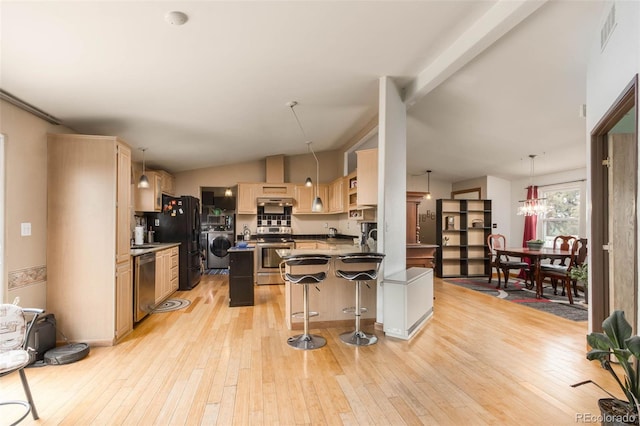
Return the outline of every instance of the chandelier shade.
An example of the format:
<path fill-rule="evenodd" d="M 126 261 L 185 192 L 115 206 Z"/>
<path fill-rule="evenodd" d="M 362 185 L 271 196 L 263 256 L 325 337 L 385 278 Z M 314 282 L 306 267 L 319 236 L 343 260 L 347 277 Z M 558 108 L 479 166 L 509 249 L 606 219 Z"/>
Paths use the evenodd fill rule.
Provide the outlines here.
<path fill-rule="evenodd" d="M 521 200 L 518 202 L 522 203 L 519 207 L 517 213 L 518 215 L 529 216 L 538 216 L 546 214 L 548 211 L 548 207 L 546 203 L 546 198 L 538 198 L 537 187 L 533 183 L 535 174 L 534 169 L 534 163 L 536 155 L 529 155 L 530 161 L 530 185 L 529 187 L 533 189 L 532 193 L 533 195 L 525 200 Z"/>

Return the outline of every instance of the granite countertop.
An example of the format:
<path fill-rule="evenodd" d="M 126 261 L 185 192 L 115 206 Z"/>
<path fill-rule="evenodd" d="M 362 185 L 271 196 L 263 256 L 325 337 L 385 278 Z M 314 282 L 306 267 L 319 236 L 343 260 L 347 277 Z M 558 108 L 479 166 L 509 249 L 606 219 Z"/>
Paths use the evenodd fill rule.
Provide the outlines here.
<path fill-rule="evenodd" d="M 310 249 L 280 249 L 276 250 L 277 254 L 282 257 L 293 255 L 300 255 L 311 254 L 324 255 L 337 256 L 354 253 L 372 253 L 365 247 L 362 248 L 358 246 L 342 244 L 338 244 L 336 245 L 332 245 L 328 248 Z"/>
<path fill-rule="evenodd" d="M 164 250 L 173 247 L 178 246 L 182 243 L 152 243 L 148 244 L 144 244 L 143 246 L 132 246 L 130 252 L 131 256 L 138 256 L 149 253 Z"/>

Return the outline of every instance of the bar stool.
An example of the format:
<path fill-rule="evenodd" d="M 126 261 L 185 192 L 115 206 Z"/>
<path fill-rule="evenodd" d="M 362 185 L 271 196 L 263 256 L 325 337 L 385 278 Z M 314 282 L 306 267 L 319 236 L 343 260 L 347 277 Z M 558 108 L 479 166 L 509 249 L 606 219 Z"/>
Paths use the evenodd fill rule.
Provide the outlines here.
<path fill-rule="evenodd" d="M 367 308 L 361 307 L 361 283 L 364 282 L 377 279 L 379 269 L 382 261 L 386 255 L 379 253 L 352 253 L 339 256 L 336 259 L 344 264 L 375 264 L 375 268 L 366 270 L 348 270 L 336 269 L 335 273 L 337 277 L 356 283 L 355 296 L 355 307 L 351 308 L 345 308 L 342 312 L 349 313 L 354 312 L 355 318 L 355 330 L 351 332 L 342 333 L 339 338 L 346 344 L 357 346 L 365 346 L 377 343 L 377 338 L 374 334 L 368 335 L 360 329 L 360 321 L 361 313 L 367 312 Z"/>
<path fill-rule="evenodd" d="M 287 343 L 292 347 L 297 349 L 308 350 L 320 348 L 326 344 L 326 339 L 321 336 L 309 334 L 308 330 L 309 326 L 309 317 L 318 315 L 318 312 L 309 312 L 309 299 L 308 288 L 310 284 L 318 284 L 326 279 L 329 263 L 331 256 L 326 255 L 306 254 L 304 255 L 293 255 L 284 257 L 280 265 L 280 271 L 283 278 L 293 284 L 303 285 L 303 298 L 304 308 L 303 312 L 296 312 L 291 315 L 297 318 L 303 318 L 304 322 L 304 329 L 303 334 L 296 335 L 288 338 Z M 306 266 L 315 266 L 326 265 L 326 269 L 323 271 L 310 272 L 299 274 L 292 274 L 293 267 Z M 284 265 L 289 266 L 289 272 L 283 273 L 283 269 Z"/>

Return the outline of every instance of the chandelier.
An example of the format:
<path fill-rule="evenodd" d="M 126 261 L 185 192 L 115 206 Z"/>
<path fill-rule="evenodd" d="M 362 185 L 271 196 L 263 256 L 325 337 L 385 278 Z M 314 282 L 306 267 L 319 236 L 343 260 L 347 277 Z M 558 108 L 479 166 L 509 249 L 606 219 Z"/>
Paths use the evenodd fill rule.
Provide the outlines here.
<path fill-rule="evenodd" d="M 522 200 L 518 201 L 523 204 L 519 206 L 517 214 L 527 216 L 535 216 L 542 215 L 546 214 L 548 210 L 548 206 L 546 204 L 546 198 L 531 198 L 533 199 Z M 534 187 L 533 182 L 535 174 L 534 171 L 534 162 L 536 155 L 531 154 L 533 155 L 529 155 L 530 161 L 530 187 Z"/>

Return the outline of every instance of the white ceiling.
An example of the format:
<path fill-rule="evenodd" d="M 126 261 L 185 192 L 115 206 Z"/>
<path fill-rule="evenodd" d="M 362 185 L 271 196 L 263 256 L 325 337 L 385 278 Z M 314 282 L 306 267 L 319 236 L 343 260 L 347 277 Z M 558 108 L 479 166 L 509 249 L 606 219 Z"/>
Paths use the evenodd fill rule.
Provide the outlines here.
<path fill-rule="evenodd" d="M 299 101 L 296 111 L 316 151 L 338 149 L 377 115 L 379 76 L 393 76 L 403 87 L 440 58 L 496 1 L 307 1 L 303 2 L 185 1 L 112 1 L 1 1 L 0 88 L 55 116 L 77 132 L 120 136 L 135 148 L 147 147 L 147 163 L 173 172 L 257 159 L 276 154 L 294 155 L 307 152 L 307 145 L 286 102 Z M 579 105 L 585 103 L 585 79 L 588 47 L 593 43 L 604 3 L 599 1 L 553 1 L 544 4 L 516 27 L 408 109 L 408 174 L 433 169 L 432 178 L 455 181 L 489 174 L 510 179 L 529 175 L 528 154 L 538 154 L 536 174 L 585 167 L 585 121 L 578 116 Z M 163 17 L 170 10 L 184 11 L 190 18 L 184 26 L 170 26 Z M 141 152 L 135 149 L 134 159 L 141 160 Z"/>

